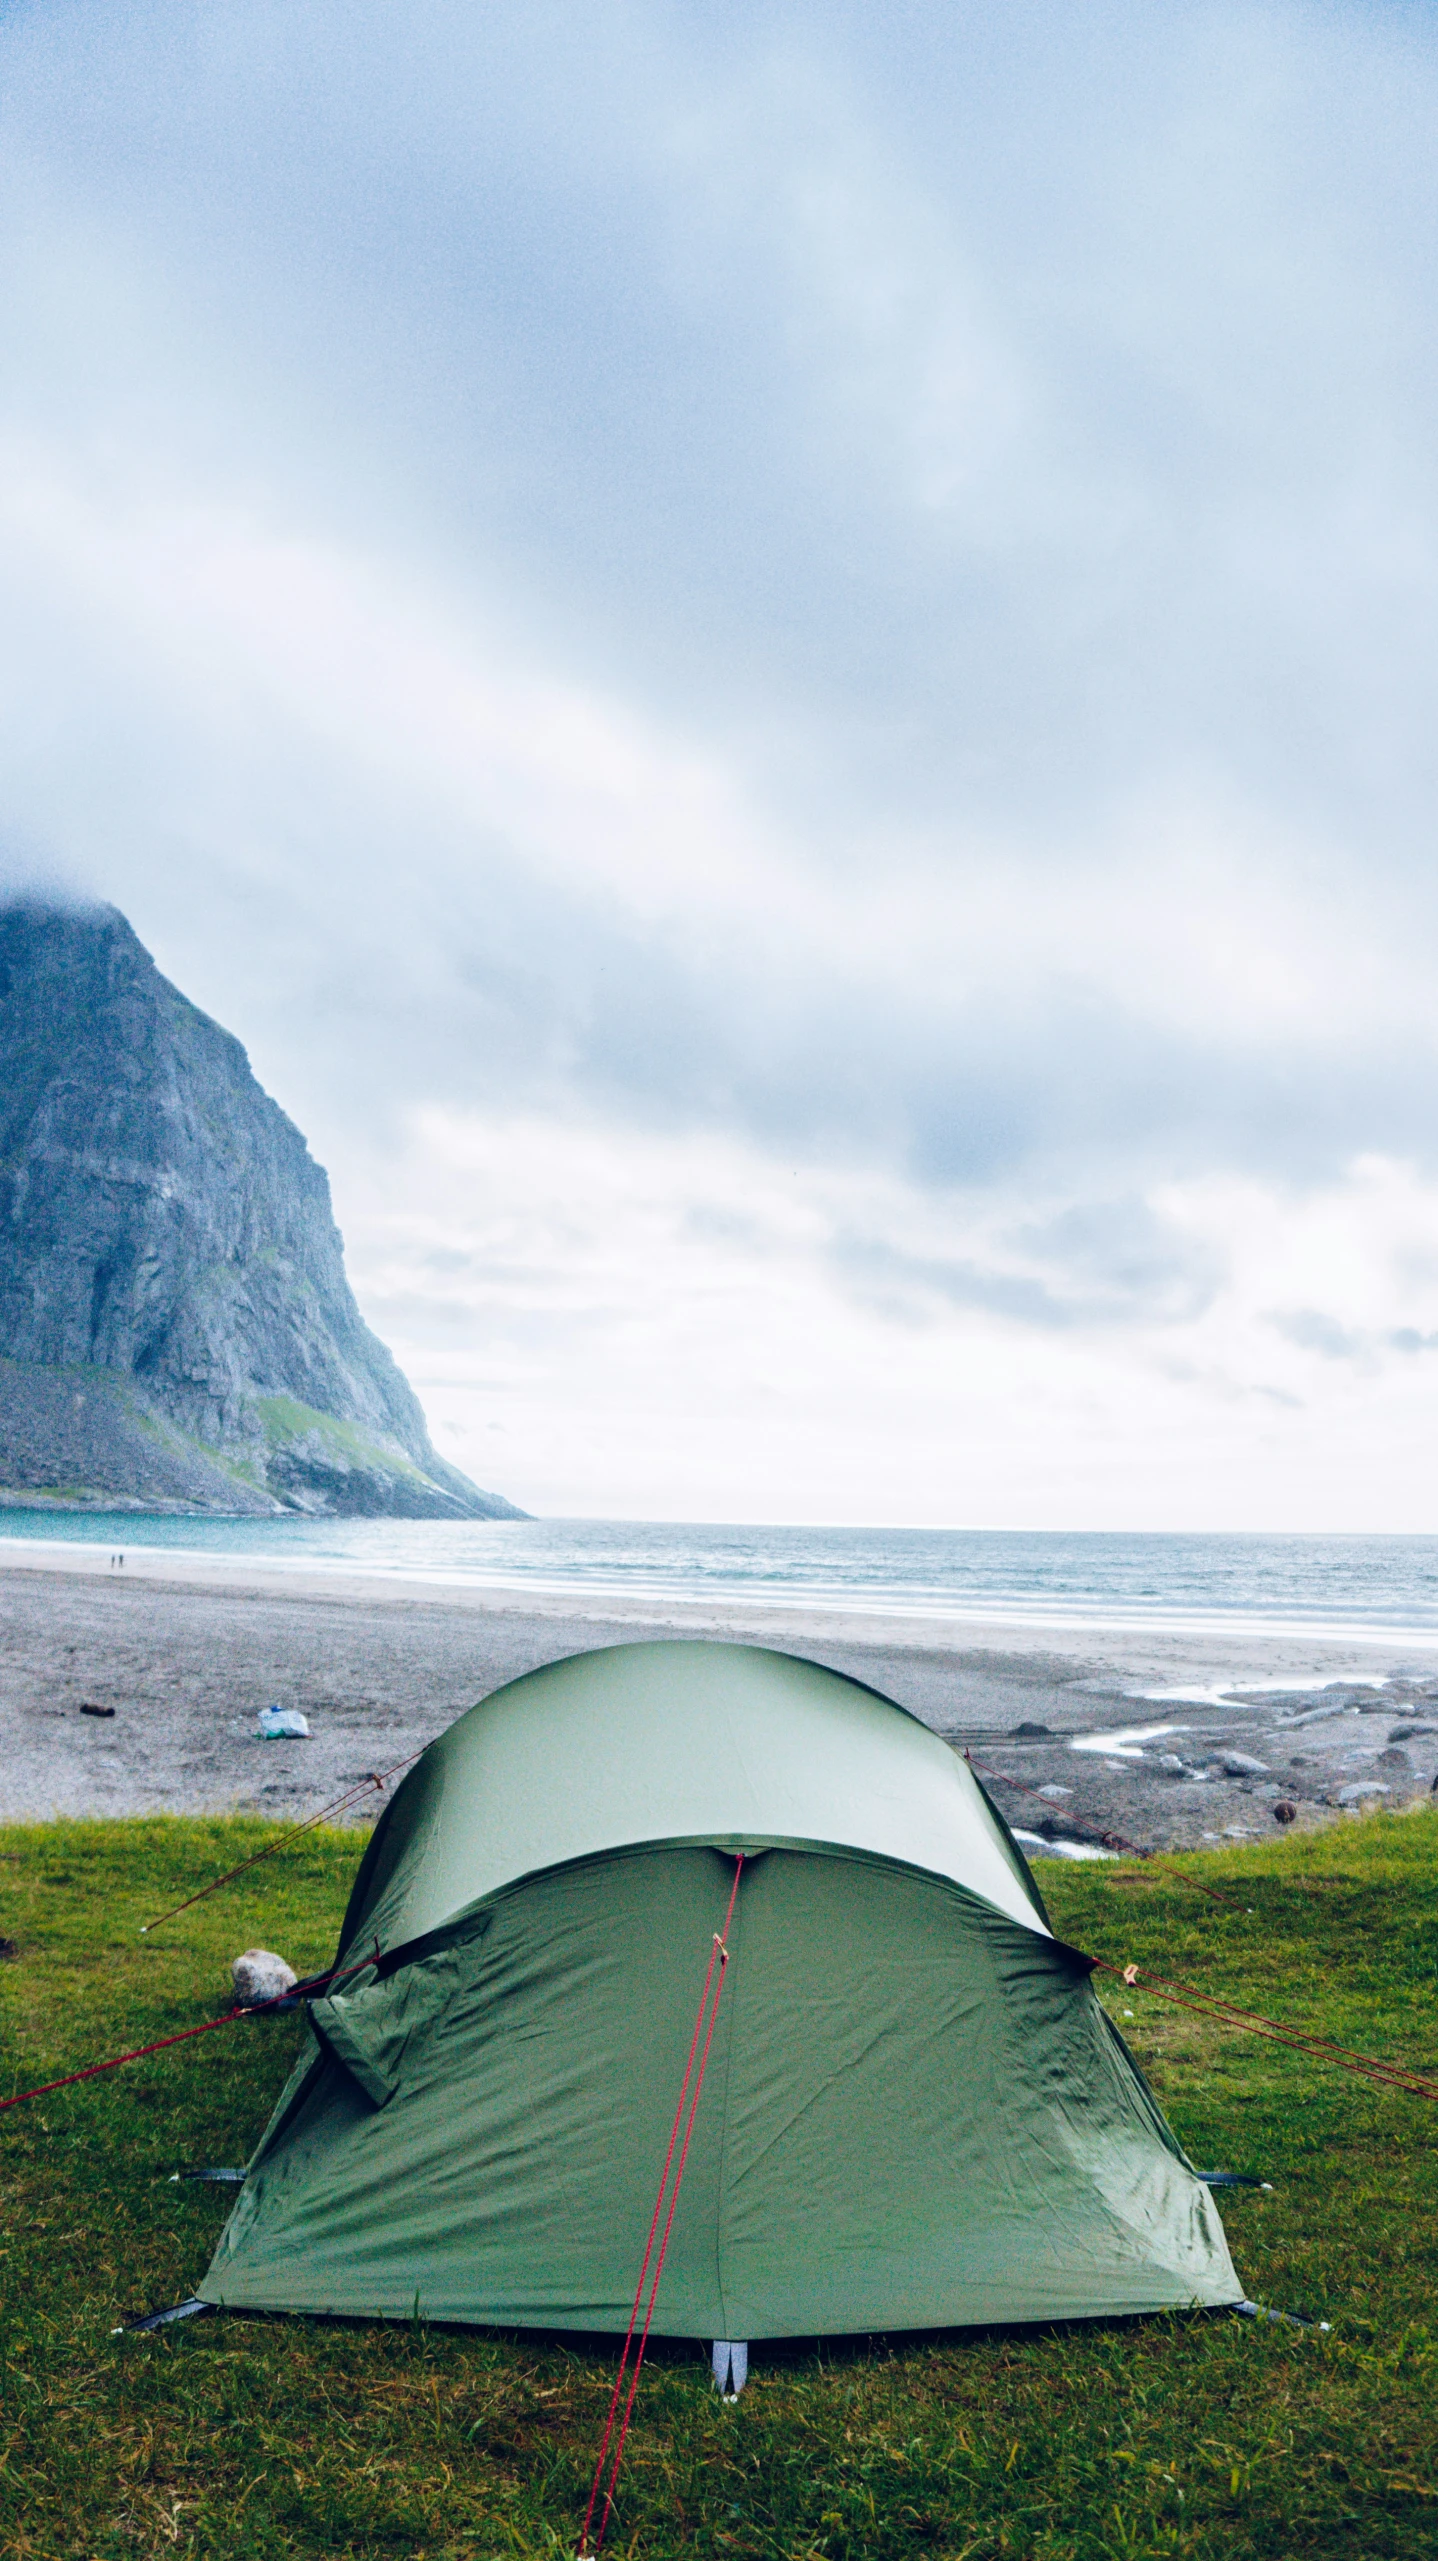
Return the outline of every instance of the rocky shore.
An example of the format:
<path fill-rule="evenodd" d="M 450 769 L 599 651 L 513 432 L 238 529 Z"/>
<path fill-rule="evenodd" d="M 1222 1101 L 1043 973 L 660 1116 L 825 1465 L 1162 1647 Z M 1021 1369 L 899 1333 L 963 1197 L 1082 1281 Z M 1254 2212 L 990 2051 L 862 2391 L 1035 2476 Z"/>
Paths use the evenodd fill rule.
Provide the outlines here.
<path fill-rule="evenodd" d="M 1137 1701 L 1127 1696 L 1128 1721 L 1105 1728 L 1081 1719 L 1049 1727 L 1037 1719 L 979 1743 L 964 1735 L 986 1783 L 1029 1855 L 1074 1855 L 1094 1847 L 1196 1848 L 1263 1837 L 1276 1829 L 1309 1828 L 1370 1807 L 1398 1808 L 1433 1793 L 1438 1777 L 1438 1678 L 1393 1675 L 1377 1689 L 1341 1681 L 1281 1695 L 1226 1693 L 1214 1700 Z"/>

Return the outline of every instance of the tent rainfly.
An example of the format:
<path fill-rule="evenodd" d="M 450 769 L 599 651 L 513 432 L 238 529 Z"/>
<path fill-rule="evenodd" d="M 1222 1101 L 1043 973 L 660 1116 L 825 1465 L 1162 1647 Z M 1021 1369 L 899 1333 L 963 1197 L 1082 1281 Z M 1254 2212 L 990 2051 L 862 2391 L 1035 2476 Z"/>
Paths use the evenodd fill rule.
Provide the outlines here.
<path fill-rule="evenodd" d="M 1054 1938 L 1024 1859 L 964 1761 L 914 1717 L 860 1683 L 805 1661 L 746 1645 L 659 1641 L 569 1658 L 511 1683 L 463 1715 L 418 1760 L 371 1837 L 342 1927 L 341 1962 L 375 1961 L 308 2009 L 308 2034 L 199 2293 L 216 2306 L 607 2332 L 626 2328 L 706 1962 L 743 1852 L 727 1983 L 654 2318 L 655 2333 L 731 2341 L 1126 2314 L 1242 2300 L 1217 2211 L 1093 1992 L 1089 1961 Z"/>

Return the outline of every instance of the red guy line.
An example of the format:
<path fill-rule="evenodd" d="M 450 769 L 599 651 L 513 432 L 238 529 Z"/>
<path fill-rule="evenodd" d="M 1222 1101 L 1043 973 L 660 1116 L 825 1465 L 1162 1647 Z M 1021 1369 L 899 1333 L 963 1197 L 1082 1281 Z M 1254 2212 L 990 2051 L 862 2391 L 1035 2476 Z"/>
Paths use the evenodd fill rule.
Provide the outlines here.
<path fill-rule="evenodd" d="M 371 1773 L 340 1797 L 303 1822 L 286 1828 L 280 1836 L 142 1928 L 139 1935 L 147 1935 L 223 1886 L 255 1864 L 287 1847 L 296 1839 L 360 1797 L 371 1787 L 382 1790 L 388 1779 L 420 1757 L 417 1751 L 379 1774 Z"/>
<path fill-rule="evenodd" d="M 0 2113 L 40 2096 L 92 2078 L 186 2041 L 263 2013 L 283 2003 L 305 1998 L 321 1991 L 348 1974 L 361 1971 L 376 1961 L 372 1954 L 355 1964 L 331 1969 L 328 1973 L 309 1979 L 264 2002 L 235 2009 L 137 2049 L 133 2049 L 0 2100 Z"/>
<path fill-rule="evenodd" d="M 580 2551 L 591 2561 L 601 2548 L 609 2524 L 625 2444 L 696 2117 L 728 1965 L 727 1940 L 745 1860 L 740 1853 L 721 1932 L 714 1937 L 649 2234 L 593 2478 L 580 2541 Z M 708 2009 L 708 2019 L 662 2237 L 654 2264 L 644 2322 L 629 2379 L 629 2389 L 604 2496 L 604 2505 L 592 2552 L 589 2556 L 589 2530 L 602 2479 L 652 2252 L 701 2035 Z"/>
<path fill-rule="evenodd" d="M 1438 2100 L 1438 2083 L 1372 2056 L 1339 2046 L 1331 2040 L 1278 2023 L 1220 1999 L 1155 1977 L 1143 1976 L 1136 1966 L 1121 1968 L 1096 1958 L 1094 1968 L 1116 1978 L 1132 1989 L 1141 1982 L 1145 1990 L 1228 2025 L 1267 2037 L 1315 2059 L 1366 2078 L 1382 2086 L 1396 2087 Z"/>

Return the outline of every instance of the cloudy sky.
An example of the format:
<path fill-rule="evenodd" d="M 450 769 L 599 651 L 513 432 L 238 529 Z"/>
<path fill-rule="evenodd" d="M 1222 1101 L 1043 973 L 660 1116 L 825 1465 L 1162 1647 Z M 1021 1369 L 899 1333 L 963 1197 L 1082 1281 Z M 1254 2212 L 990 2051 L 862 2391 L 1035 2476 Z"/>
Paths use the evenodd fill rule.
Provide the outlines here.
<path fill-rule="evenodd" d="M 11 0 L 0 12 L 5 365 L 0 380 L 0 715 L 6 872 L 113 898 L 183 989 L 232 1028 L 330 1171 L 360 1303 L 420 1387 L 441 1449 L 533 1510 L 654 1517 L 1114 1527 L 1438 1528 L 1438 326 L 1438 17 L 1429 6 L 929 3 L 388 0 Z"/>

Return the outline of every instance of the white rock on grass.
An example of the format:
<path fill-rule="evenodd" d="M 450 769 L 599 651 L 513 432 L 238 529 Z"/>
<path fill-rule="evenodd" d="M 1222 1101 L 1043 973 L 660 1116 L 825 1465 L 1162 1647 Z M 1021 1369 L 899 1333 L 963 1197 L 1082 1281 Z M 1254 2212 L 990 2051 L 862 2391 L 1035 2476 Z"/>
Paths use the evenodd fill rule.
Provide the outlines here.
<path fill-rule="evenodd" d="M 1250 1755 L 1237 1751 L 1227 1751 L 1222 1758 L 1222 1767 L 1225 1774 L 1232 1777 L 1259 1777 L 1269 1775 L 1268 1766 Z"/>
<path fill-rule="evenodd" d="M 231 1971 L 236 2007 L 247 2007 L 283 1997 L 295 1988 L 298 1979 L 292 1968 L 276 1953 L 262 1948 L 250 1948 L 233 1960 Z"/>
<path fill-rule="evenodd" d="M 1361 1781 L 1348 1784 L 1338 1791 L 1337 1802 L 1340 1806 L 1352 1806 L 1369 1799 L 1385 1796 L 1392 1791 L 1383 1783 L 1372 1781 Z"/>

